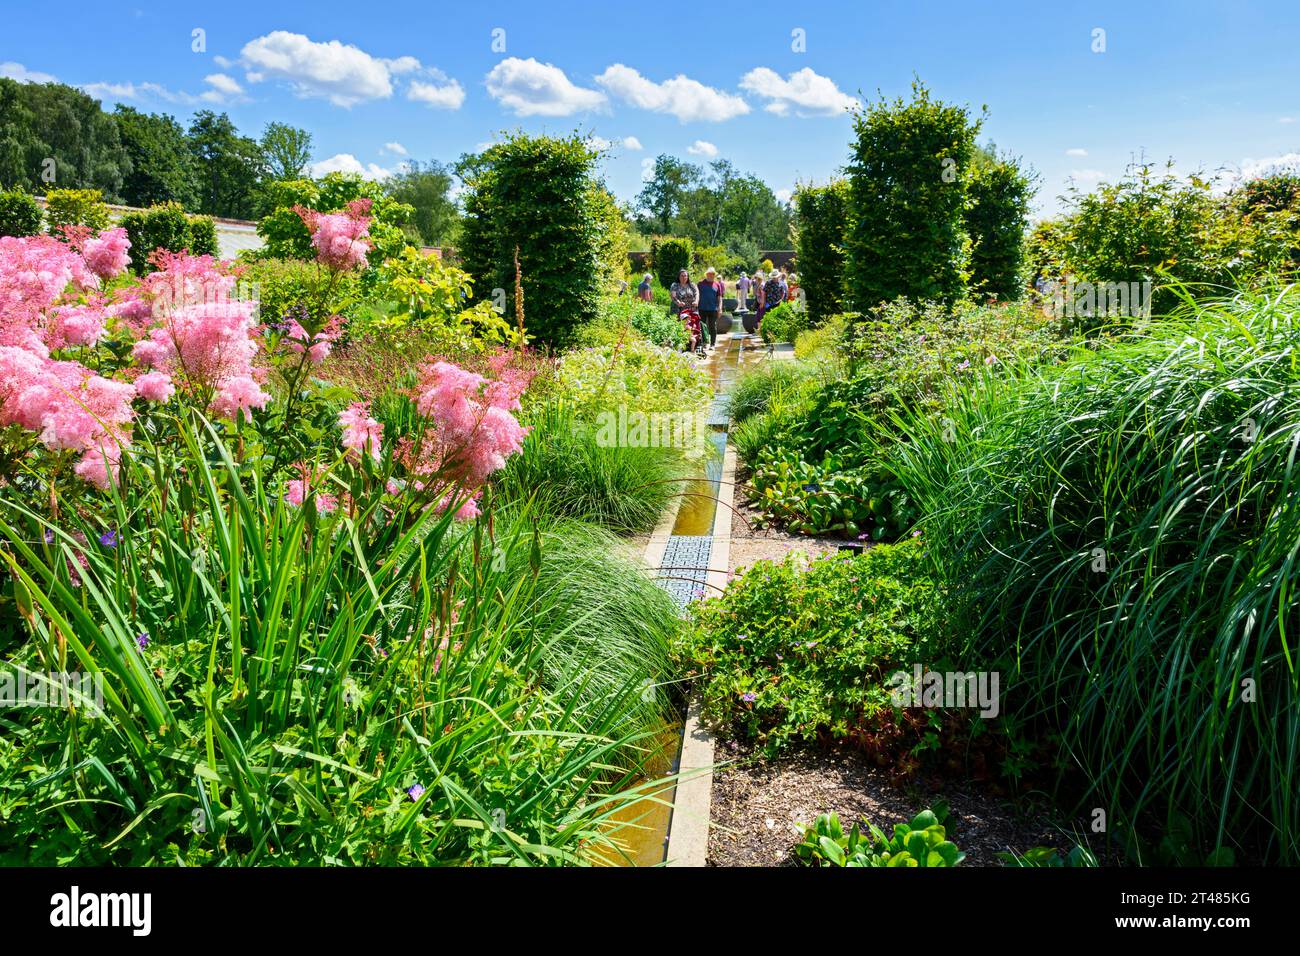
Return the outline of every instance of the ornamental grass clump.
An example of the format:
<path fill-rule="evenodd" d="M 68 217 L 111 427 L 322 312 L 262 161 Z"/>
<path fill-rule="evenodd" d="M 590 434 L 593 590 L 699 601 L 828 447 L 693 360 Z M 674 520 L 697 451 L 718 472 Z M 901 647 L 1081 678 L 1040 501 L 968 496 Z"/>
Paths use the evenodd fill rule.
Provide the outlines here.
<path fill-rule="evenodd" d="M 1128 848 L 1151 860 L 1150 847 L 1186 817 L 1198 822 L 1188 837 L 1202 860 L 1235 851 L 1274 862 L 1300 861 L 1300 646 L 1300 603 L 1294 598 L 1300 583 L 1300 370 L 1300 290 L 1290 287 L 1188 306 L 1105 349 L 1079 352 L 1062 368 L 1025 367 L 1014 375 L 986 375 L 948 393 L 940 415 L 897 416 L 895 423 L 907 436 L 894 460 L 897 473 L 921 505 L 930 555 L 959 602 L 970 636 L 967 658 L 1003 670 L 1009 711 L 1060 741 L 1069 766 L 1082 772 L 1088 786 L 1062 788 L 1057 796 L 1081 807 L 1105 807 L 1111 834 L 1124 834 Z"/>

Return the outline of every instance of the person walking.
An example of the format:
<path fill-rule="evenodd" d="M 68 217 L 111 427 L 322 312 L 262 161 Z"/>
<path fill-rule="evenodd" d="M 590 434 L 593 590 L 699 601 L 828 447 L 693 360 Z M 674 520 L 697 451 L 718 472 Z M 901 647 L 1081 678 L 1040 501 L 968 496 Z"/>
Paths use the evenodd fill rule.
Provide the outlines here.
<path fill-rule="evenodd" d="M 713 350 L 716 346 L 718 317 L 720 317 L 724 292 L 723 284 L 718 280 L 716 270 L 712 267 L 707 267 L 704 280 L 698 285 L 699 312 L 709 338 L 708 349 Z"/>
<path fill-rule="evenodd" d="M 751 282 L 746 273 L 742 272 L 736 282 L 736 290 L 739 310 L 748 310 L 748 299 Z"/>
<path fill-rule="evenodd" d="M 788 292 L 783 276 L 779 271 L 774 270 L 763 285 L 760 292 L 760 300 L 758 318 L 758 323 L 760 330 L 763 317 L 767 312 L 776 308 L 786 300 Z"/>
<path fill-rule="evenodd" d="M 639 285 L 637 291 L 638 298 L 648 302 L 653 300 L 652 278 L 652 274 L 646 273 Z"/>

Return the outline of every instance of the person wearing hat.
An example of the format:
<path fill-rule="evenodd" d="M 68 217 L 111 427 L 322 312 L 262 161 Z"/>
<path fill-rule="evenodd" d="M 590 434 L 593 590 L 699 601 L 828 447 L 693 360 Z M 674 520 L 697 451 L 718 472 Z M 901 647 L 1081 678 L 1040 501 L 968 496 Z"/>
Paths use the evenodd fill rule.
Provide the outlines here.
<path fill-rule="evenodd" d="M 638 287 L 637 294 L 640 299 L 647 302 L 653 300 L 652 278 L 652 274 L 646 273 Z"/>
<path fill-rule="evenodd" d="M 718 280 L 716 271 L 712 266 L 706 269 L 704 279 L 698 284 L 699 310 L 702 322 L 708 333 L 710 350 L 715 349 L 717 336 L 716 327 L 721 311 L 724 292 L 723 284 Z"/>

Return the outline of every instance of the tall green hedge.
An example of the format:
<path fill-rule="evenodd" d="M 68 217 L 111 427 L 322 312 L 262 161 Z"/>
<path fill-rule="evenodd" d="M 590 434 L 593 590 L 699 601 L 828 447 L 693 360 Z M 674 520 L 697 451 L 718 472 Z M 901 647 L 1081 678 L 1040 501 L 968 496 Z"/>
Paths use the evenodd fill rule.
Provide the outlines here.
<path fill-rule="evenodd" d="M 808 317 L 811 326 L 818 327 L 825 318 L 844 311 L 845 297 L 845 244 L 849 221 L 849 183 L 844 180 L 836 180 L 825 186 L 801 186 L 795 195 L 796 219 L 796 247 L 800 287 L 806 293 Z"/>
<path fill-rule="evenodd" d="M 532 341 L 557 347 L 569 344 L 578 328 L 596 316 L 600 297 L 608 211 L 593 190 L 595 154 L 577 134 L 564 138 L 518 133 L 480 153 L 463 159 L 456 170 L 466 186 L 461 252 L 464 265 L 473 278 L 475 297 L 504 302 L 508 317 L 515 318 L 515 256 L 517 248 L 522 281 L 525 328 Z"/>
<path fill-rule="evenodd" d="M 147 258 L 160 247 L 174 252 L 186 250 L 195 255 L 218 255 L 218 249 L 214 220 L 209 216 L 188 216 L 177 202 L 168 202 L 155 205 L 146 210 L 125 214 L 118 223 L 125 229 L 131 244 L 130 254 L 132 271 L 139 276 L 154 270 Z"/>
<path fill-rule="evenodd" d="M 1022 290 L 1022 270 L 1025 258 L 1025 236 L 1029 203 L 1032 193 L 1032 180 L 1012 158 L 998 157 L 994 148 L 977 151 L 967 181 L 968 205 L 964 218 L 965 229 L 971 238 L 970 291 L 978 296 L 993 296 L 1001 300 L 1017 300 Z"/>
<path fill-rule="evenodd" d="M 40 232 L 43 220 L 43 215 L 39 205 L 33 196 L 20 189 L 0 192 L 0 236 L 13 236 L 17 237 L 34 235 Z"/>
<path fill-rule="evenodd" d="M 870 309 L 901 296 L 952 303 L 965 293 L 970 244 L 962 221 L 971 161 L 981 120 L 973 120 L 966 109 L 936 101 L 922 83 L 915 81 L 911 100 L 877 101 L 854 117 L 856 137 L 849 168 L 851 225 L 846 242 L 849 298 L 857 310 Z"/>
<path fill-rule="evenodd" d="M 651 256 L 652 268 L 660 283 L 666 288 L 676 281 L 681 269 L 690 269 L 694 247 L 691 239 L 682 237 L 662 237 L 651 242 Z"/>

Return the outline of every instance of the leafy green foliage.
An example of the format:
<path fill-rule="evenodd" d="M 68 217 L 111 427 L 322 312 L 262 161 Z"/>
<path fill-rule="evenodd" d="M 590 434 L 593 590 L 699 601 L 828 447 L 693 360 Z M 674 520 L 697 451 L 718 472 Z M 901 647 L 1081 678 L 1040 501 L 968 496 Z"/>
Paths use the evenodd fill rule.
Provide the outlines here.
<path fill-rule="evenodd" d="M 629 334 L 614 342 L 568 352 L 559 360 L 558 387 L 563 398 L 583 416 L 589 418 L 603 411 L 617 410 L 621 406 L 641 412 L 665 412 L 688 411 L 705 408 L 712 394 L 707 374 L 685 354 L 654 346 L 638 334 Z"/>
<path fill-rule="evenodd" d="M 847 836 L 837 815 L 833 813 L 818 815 L 813 824 L 802 826 L 803 839 L 794 849 L 795 858 L 806 865 L 844 867 L 955 867 L 964 860 L 965 854 L 947 838 L 946 828 L 950 819 L 946 805 L 941 803 L 932 808 L 922 811 L 906 824 L 897 824 L 889 834 L 870 824 L 870 838 L 864 837 L 857 823 Z"/>
<path fill-rule="evenodd" d="M 24 83 L 0 76 L 0 186 L 17 187 L 39 194 L 51 188 L 98 189 L 113 201 L 121 197 L 124 178 L 132 169 L 132 162 L 122 144 L 118 127 L 111 115 L 103 112 L 98 102 L 78 88 L 58 83 Z"/>
<path fill-rule="evenodd" d="M 29 236 L 38 234 L 42 230 L 43 212 L 33 196 L 19 189 L 0 192 L 0 236 Z"/>
<path fill-rule="evenodd" d="M 796 303 L 786 301 L 764 313 L 760 323 L 759 331 L 763 340 L 769 343 L 791 343 L 802 332 L 809 328 L 809 312 L 796 307 Z"/>
<path fill-rule="evenodd" d="M 795 742 L 848 738 L 869 726 L 874 715 L 891 706 L 887 677 L 900 667 L 937 650 L 945 640 L 945 619 L 939 589 L 925 572 L 919 543 L 874 546 L 858 556 L 844 551 L 805 564 L 800 553 L 791 553 L 782 563 L 758 562 L 729 584 L 722 596 L 693 604 L 694 627 L 683 643 L 682 658 L 698 672 L 708 718 L 773 752 Z"/>
<path fill-rule="evenodd" d="M 963 220 L 971 161 L 981 120 L 972 121 L 966 109 L 936 101 L 920 81 L 915 81 L 911 100 L 881 101 L 870 104 L 854 118 L 856 138 L 849 167 L 851 225 L 846 240 L 849 299 L 856 308 L 864 311 L 901 296 L 951 304 L 965 294 L 970 250 Z"/>
<path fill-rule="evenodd" d="M 1099 865 L 1093 853 L 1085 847 L 1076 845 L 1064 856 L 1054 847 L 1034 847 L 1021 854 L 1013 852 L 1000 852 L 997 856 L 1006 866 L 1022 868 L 1094 868 Z"/>
<path fill-rule="evenodd" d="M 409 161 L 404 163 L 383 183 L 389 195 L 396 201 L 411 207 L 413 211 L 407 224 L 408 238 L 430 246 L 439 246 L 454 242 L 459 230 L 460 213 L 451 192 L 454 184 L 453 170 L 435 160 L 427 163 Z"/>
<path fill-rule="evenodd" d="M 1293 287 L 1200 304 L 1101 350 L 1080 350 L 1062 367 L 1027 367 L 1017 375 L 988 376 L 946 396 L 943 423 L 931 415 L 899 416 L 907 441 L 899 444 L 895 469 L 926 515 L 922 524 L 938 574 L 951 583 L 969 643 L 962 658 L 1002 672 L 1006 695 L 1019 701 L 1019 716 L 1056 735 L 1090 786 L 1068 785 L 1069 799 L 1109 807 L 1110 825 L 1137 833 L 1183 812 L 1197 819 L 1189 843 L 1203 853 L 1250 842 L 1265 860 L 1300 860 L 1300 811 L 1289 796 L 1300 786 L 1291 742 L 1300 737 L 1300 702 L 1286 648 L 1297 628 L 1295 548 L 1300 534 L 1294 438 L 1300 426 L 1300 382 L 1294 362 L 1300 327 L 1300 296 Z"/>
<path fill-rule="evenodd" d="M 652 268 L 659 283 L 666 290 L 677 281 L 681 270 L 690 270 L 694 244 L 689 238 L 673 237 L 663 237 L 651 242 L 651 258 Z"/>
<path fill-rule="evenodd" d="M 354 199 L 367 198 L 372 200 L 369 234 L 373 247 L 367 258 L 371 271 L 388 259 L 399 255 L 408 244 L 402 228 L 413 212 L 412 208 L 389 196 L 380 184 L 363 179 L 359 175 L 335 172 L 318 180 L 306 179 L 274 181 L 265 185 L 262 201 L 267 212 L 258 222 L 257 231 L 266 244 L 256 253 L 256 258 L 314 259 L 317 251 L 312 247 L 310 232 L 302 219 L 292 208 L 297 205 L 323 212 L 338 212 Z"/>
<path fill-rule="evenodd" d="M 545 404 L 525 418 L 531 430 L 522 453 L 510 459 L 496 482 L 497 493 L 504 501 L 525 503 L 541 514 L 590 522 L 620 533 L 641 533 L 653 530 L 675 497 L 684 470 L 682 449 L 601 442 L 597 426 L 579 417 L 563 402 Z"/>
<path fill-rule="evenodd" d="M 657 346 L 676 350 L 685 347 L 689 337 L 680 319 L 670 314 L 665 307 L 656 302 L 648 302 L 626 295 L 608 298 L 602 301 L 598 318 L 582 330 L 578 343 L 584 346 L 608 344 L 622 338 L 629 327 Z"/>
<path fill-rule="evenodd" d="M 123 148 L 130 159 L 129 171 L 125 172 L 120 194 L 127 205 L 143 208 L 175 201 L 185 208 L 196 208 L 198 200 L 198 185 L 185 131 L 171 115 L 143 113 L 131 107 L 119 104 L 112 115 L 118 128 Z"/>
<path fill-rule="evenodd" d="M 488 351 L 498 346 L 514 344 L 518 336 L 515 327 L 486 303 L 468 304 L 473 282 L 468 274 L 441 258 L 407 246 L 399 254 L 386 260 L 379 268 L 370 295 L 355 308 L 350 334 L 362 337 L 382 337 L 394 343 L 405 341 L 415 343 L 427 353 L 445 354 Z"/>
<path fill-rule="evenodd" d="M 0 519 L 8 591 L 28 640 L 8 656 L 27 670 L 63 668 L 101 675 L 105 708 L 23 708 L 8 716 L 0 747 L 0 815 L 8 835 L 0 859 L 37 864 L 405 864 L 544 865 L 588 863 L 618 835 L 609 818 L 646 791 L 634 789 L 662 708 L 657 688 L 670 618 L 657 605 L 649 622 L 634 622 L 586 588 L 596 552 L 586 537 L 587 564 L 577 565 L 574 547 L 548 556 L 550 538 L 525 517 L 505 522 L 494 541 L 485 523 L 456 529 L 450 516 L 384 495 L 385 471 L 334 459 L 321 486 L 351 495 L 346 509 L 288 508 L 263 463 L 199 420 L 172 424 L 153 414 L 139 423 L 121 494 L 91 509 L 69 508 L 50 520 L 5 496 Z M 628 615 L 666 597 L 643 577 Z M 178 427 L 182 444 L 154 444 L 150 436 Z M 634 568 L 619 572 L 618 587 L 629 588 Z"/>
<path fill-rule="evenodd" d="M 466 269 L 473 277 L 476 298 L 491 299 L 498 288 L 513 302 L 516 283 L 515 255 L 518 251 L 527 333 L 533 341 L 554 347 L 568 344 L 578 327 L 596 317 L 608 250 L 604 234 L 610 223 L 607 206 L 597 202 L 593 171 L 596 156 L 580 137 L 530 136 L 518 133 L 478 154 L 461 160 L 457 171 L 466 185 L 461 254 Z"/>
<path fill-rule="evenodd" d="M 110 213 L 99 189 L 52 189 L 47 193 L 46 217 L 49 231 L 55 233 L 61 226 L 85 226 L 97 232 L 107 227 Z"/>
<path fill-rule="evenodd" d="M 975 152 L 966 185 L 968 202 L 963 221 L 971 241 L 969 290 L 975 297 L 989 297 L 1004 301 L 1018 299 L 1023 289 L 1022 274 L 1025 251 L 1024 239 L 1029 203 L 1033 193 L 1033 180 L 1012 157 L 999 157 L 994 146 Z"/>
<path fill-rule="evenodd" d="M 140 212 L 126 213 L 118 222 L 125 229 L 130 243 L 131 270 L 139 276 L 152 271 L 154 267 L 148 262 L 148 257 L 159 248 L 175 252 L 186 250 L 195 255 L 217 255 L 215 225 L 211 217 L 186 215 L 177 202 L 165 202 Z"/>
<path fill-rule="evenodd" d="M 187 142 L 198 190 L 197 209 L 203 213 L 220 217 L 243 219 L 253 219 L 257 204 L 257 187 L 265 172 L 265 159 L 260 145 L 252 138 L 241 135 L 227 114 L 201 110 L 194 114 L 187 135 Z"/>
<path fill-rule="evenodd" d="M 845 294 L 845 244 L 849 229 L 849 212 L 850 190 L 847 180 L 836 180 L 825 186 L 802 185 L 795 193 L 796 225 L 796 247 L 801 287 L 806 291 L 810 326 L 817 327 L 831 316 L 844 310 Z"/>

